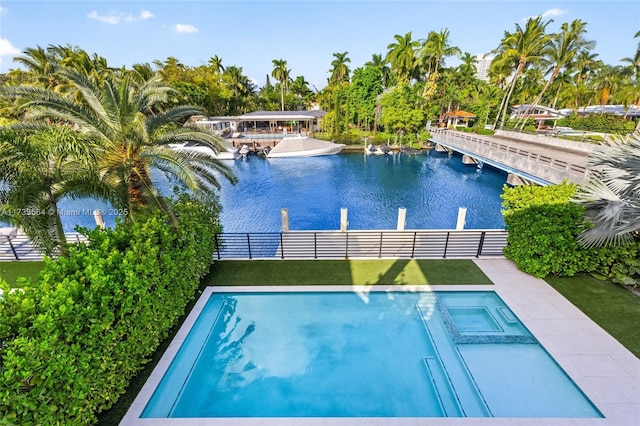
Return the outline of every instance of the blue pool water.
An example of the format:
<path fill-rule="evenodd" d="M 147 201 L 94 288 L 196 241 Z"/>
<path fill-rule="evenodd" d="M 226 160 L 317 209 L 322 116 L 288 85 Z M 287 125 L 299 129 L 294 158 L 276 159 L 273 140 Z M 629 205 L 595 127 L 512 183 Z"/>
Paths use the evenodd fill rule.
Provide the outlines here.
<path fill-rule="evenodd" d="M 467 208 L 466 229 L 499 229 L 504 227 L 499 197 L 506 180 L 506 174 L 486 166 L 482 169 L 462 164 L 460 156 L 430 151 L 415 156 L 399 155 L 392 157 L 365 156 L 360 153 L 348 153 L 322 157 L 266 159 L 251 155 L 246 160 L 226 161 L 240 180 L 235 187 L 221 180 L 220 202 L 223 208 L 221 219 L 225 232 L 278 232 L 281 228 L 280 210 L 288 207 L 291 230 L 328 230 L 339 229 L 340 208 L 348 208 L 349 229 L 362 230 L 396 229 L 398 208 L 406 207 L 406 229 L 455 229 L 459 206 Z M 59 205 L 66 232 L 72 231 L 76 225 L 95 227 L 92 211 L 101 208 L 107 226 L 113 226 L 117 215 L 105 204 L 95 200 L 64 200 Z M 157 175 L 160 186 L 168 193 L 173 185 Z"/>
<path fill-rule="evenodd" d="M 249 417 L 602 417 L 599 413 L 493 291 L 471 292 L 305 293 L 213 293 L 142 414 L 143 418 Z"/>

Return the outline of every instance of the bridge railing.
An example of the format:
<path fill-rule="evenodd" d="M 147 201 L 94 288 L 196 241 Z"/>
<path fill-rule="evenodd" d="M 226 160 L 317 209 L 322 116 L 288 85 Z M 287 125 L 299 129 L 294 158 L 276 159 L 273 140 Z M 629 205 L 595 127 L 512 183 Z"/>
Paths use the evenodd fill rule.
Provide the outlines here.
<path fill-rule="evenodd" d="M 403 231 L 388 230 L 384 231 L 299 231 L 264 233 L 221 233 L 215 235 L 216 259 L 324 259 L 365 258 L 475 258 L 503 256 L 502 250 L 506 246 L 507 232 L 503 230 L 425 230 Z"/>
<path fill-rule="evenodd" d="M 435 129 L 429 129 L 434 137 L 434 142 L 440 142 L 448 144 L 455 148 L 459 148 L 497 162 L 504 165 L 536 176 L 554 183 L 559 183 L 566 178 L 579 182 L 585 180 L 592 171 L 581 165 L 569 163 L 536 153 L 497 142 L 497 141 L 459 132 L 454 132 L 444 129 Z"/>

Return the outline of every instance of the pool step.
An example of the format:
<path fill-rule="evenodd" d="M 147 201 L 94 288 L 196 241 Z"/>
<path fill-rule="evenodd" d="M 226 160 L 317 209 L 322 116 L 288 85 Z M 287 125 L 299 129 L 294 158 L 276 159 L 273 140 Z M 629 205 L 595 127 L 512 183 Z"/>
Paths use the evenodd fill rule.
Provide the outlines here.
<path fill-rule="evenodd" d="M 444 368 L 438 360 L 434 357 L 425 357 L 424 359 L 428 374 L 432 382 L 438 398 L 438 401 L 442 411 L 446 417 L 461 417 L 464 415 L 457 396 L 448 376 Z"/>

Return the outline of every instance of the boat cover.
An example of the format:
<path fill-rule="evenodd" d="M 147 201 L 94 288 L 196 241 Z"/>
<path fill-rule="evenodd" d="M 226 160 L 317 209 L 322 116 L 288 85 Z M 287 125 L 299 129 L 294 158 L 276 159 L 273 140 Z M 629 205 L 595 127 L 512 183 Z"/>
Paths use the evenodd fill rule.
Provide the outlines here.
<path fill-rule="evenodd" d="M 270 152 L 270 154 L 286 153 L 290 152 L 326 149 L 337 146 L 335 143 L 320 140 L 308 137 L 288 137 L 282 139 Z"/>

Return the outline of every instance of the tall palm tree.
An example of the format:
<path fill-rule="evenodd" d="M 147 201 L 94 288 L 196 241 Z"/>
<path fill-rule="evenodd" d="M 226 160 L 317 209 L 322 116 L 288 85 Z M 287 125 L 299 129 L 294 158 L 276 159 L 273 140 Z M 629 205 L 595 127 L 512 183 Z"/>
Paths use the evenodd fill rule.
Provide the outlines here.
<path fill-rule="evenodd" d="M 475 77 L 477 70 L 476 66 L 477 60 L 475 56 L 468 52 L 466 52 L 460 56 L 462 63 L 455 70 L 465 78 L 469 79 Z"/>
<path fill-rule="evenodd" d="M 390 43 L 387 47 L 388 52 L 386 56 L 385 61 L 390 63 L 392 72 L 396 77 L 399 82 L 404 82 L 408 83 L 414 71 L 416 63 L 416 49 L 420 43 L 416 40 L 412 40 L 412 32 L 408 32 L 404 36 L 398 35 L 394 35 L 396 42 Z"/>
<path fill-rule="evenodd" d="M 60 83 L 60 79 L 55 73 L 55 69 L 59 64 L 57 59 L 52 52 L 41 47 L 37 46 L 36 48 L 26 48 L 22 55 L 14 58 L 14 61 L 26 68 L 30 83 L 39 85 L 44 88 L 53 89 L 57 87 Z"/>
<path fill-rule="evenodd" d="M 364 65 L 367 66 L 371 66 L 379 69 L 382 77 L 382 83 L 384 88 L 390 87 L 392 83 L 391 82 L 391 70 L 388 65 L 388 64 L 383 58 L 381 54 L 373 54 L 371 60 L 366 62 Z"/>
<path fill-rule="evenodd" d="M 333 53 L 334 59 L 331 63 L 331 67 L 332 67 L 329 71 L 331 74 L 329 81 L 330 84 L 340 83 L 349 81 L 350 68 L 346 65 L 352 61 L 348 57 L 348 52 L 343 52 L 341 53 L 337 52 Z"/>
<path fill-rule="evenodd" d="M 593 49 L 596 42 L 585 40 L 583 36 L 586 32 L 586 23 L 579 19 L 575 19 L 570 24 L 564 23 L 561 25 L 560 32 L 550 37 L 545 48 L 543 53 L 546 57 L 544 62 L 549 63 L 552 67 L 547 71 L 551 73 L 545 85 L 528 109 L 521 125 L 522 130 L 530 113 L 539 103 L 544 94 L 563 69 L 569 68 L 580 51 Z"/>
<path fill-rule="evenodd" d="M 210 68 L 213 72 L 214 74 L 218 74 L 224 71 L 226 69 L 225 68 L 222 64 L 222 59 L 217 55 L 215 55 L 209 59 L 208 64 Z"/>
<path fill-rule="evenodd" d="M 502 40 L 500 45 L 496 51 L 497 55 L 495 60 L 508 63 L 512 62 L 515 66 L 515 71 L 509 85 L 508 90 L 497 116 L 493 127 L 495 128 L 499 119 L 501 118 L 500 128 L 504 127 L 504 123 L 506 119 L 510 98 L 515 87 L 516 83 L 526 68 L 530 64 L 538 62 L 541 58 L 543 49 L 547 42 L 550 36 L 545 33 L 546 27 L 552 20 L 543 22 L 541 16 L 528 19 L 524 28 L 517 24 L 515 33 L 506 32 Z"/>
<path fill-rule="evenodd" d="M 605 64 L 601 61 L 596 62 L 596 69 L 593 77 L 590 82 L 594 91 L 595 96 L 594 99 L 599 105 L 607 105 L 612 96 L 624 83 L 625 76 L 628 75 L 628 70 L 621 66 L 613 66 Z"/>
<path fill-rule="evenodd" d="M 220 188 L 218 174 L 234 183 L 236 179 L 228 167 L 211 155 L 172 149 L 168 145 L 189 142 L 203 144 L 215 151 L 225 148 L 224 142 L 216 135 L 206 129 L 176 125 L 180 121 L 192 115 L 203 114 L 200 109 L 188 106 L 178 106 L 163 111 L 162 106 L 175 91 L 155 78 L 139 85 L 129 78 L 119 81 L 108 78 L 100 87 L 83 74 L 72 69 L 60 68 L 57 72 L 71 83 L 82 94 L 79 102 L 54 92 L 25 86 L 3 88 L 2 93 L 12 98 L 22 98 L 26 101 L 22 106 L 28 113 L 28 120 L 14 125 L 19 131 L 42 127 L 43 123 L 52 122 L 68 123 L 94 142 L 92 148 L 98 155 L 98 175 L 101 185 L 96 187 L 94 195 L 110 202 L 114 207 L 124 211 L 126 220 L 133 221 L 136 213 L 145 205 L 157 206 L 170 214 L 167 204 L 159 195 L 150 170 L 157 169 L 183 185 L 204 202 L 217 203 L 216 190 Z"/>
<path fill-rule="evenodd" d="M 586 85 L 587 80 L 597 65 L 597 59 L 598 54 L 585 50 L 581 50 L 575 58 L 574 67 L 576 71 L 575 77 L 574 95 L 575 93 L 573 106 L 576 111 L 580 107 L 586 98 L 586 94 L 587 90 Z"/>
<path fill-rule="evenodd" d="M 640 224 L 640 135 L 636 133 L 627 141 L 620 139 L 593 152 L 590 161 L 592 166 L 598 170 L 598 176 L 594 176 L 584 184 L 580 185 L 579 190 L 573 199 L 586 207 L 586 218 L 593 223 L 594 227 L 583 232 L 579 237 L 582 243 L 588 246 L 604 246 L 615 245 L 629 241 L 635 237 L 639 238 Z"/>
<path fill-rule="evenodd" d="M 288 83 L 290 76 L 290 71 L 287 67 L 287 61 L 281 59 L 279 60 L 272 60 L 273 65 L 274 67 L 271 74 L 275 79 L 279 81 L 280 85 L 281 95 L 281 111 L 284 111 L 284 92 L 285 88 Z"/>
<path fill-rule="evenodd" d="M 63 196 L 87 196 L 98 183 L 96 175 L 96 153 L 82 134 L 72 130 L 69 126 L 42 126 L 36 133 L 12 132 L 7 129 L 0 131 L 0 195 L 0 212 L 10 212 L 4 217 L 0 217 L 23 230 L 33 243 L 50 256 L 58 249 L 63 256 L 67 251 L 67 243 L 58 208 L 58 203 Z"/>
<path fill-rule="evenodd" d="M 440 32 L 431 31 L 421 47 L 417 52 L 419 58 L 425 58 L 429 65 L 429 73 L 427 83 L 424 90 L 423 96 L 428 99 L 435 93 L 440 66 L 444 63 L 444 58 L 455 55 L 459 56 L 461 52 L 459 48 L 455 46 L 451 46 L 449 42 L 449 29 L 441 29 Z M 433 65 L 433 69 L 431 72 L 431 62 Z"/>
<path fill-rule="evenodd" d="M 637 46 L 636 51 L 633 57 L 628 57 L 621 59 L 622 62 L 626 62 L 630 64 L 630 66 L 633 70 L 634 75 L 636 79 L 640 80 L 640 41 Z M 634 38 L 640 38 L 640 30 L 634 36 Z"/>

